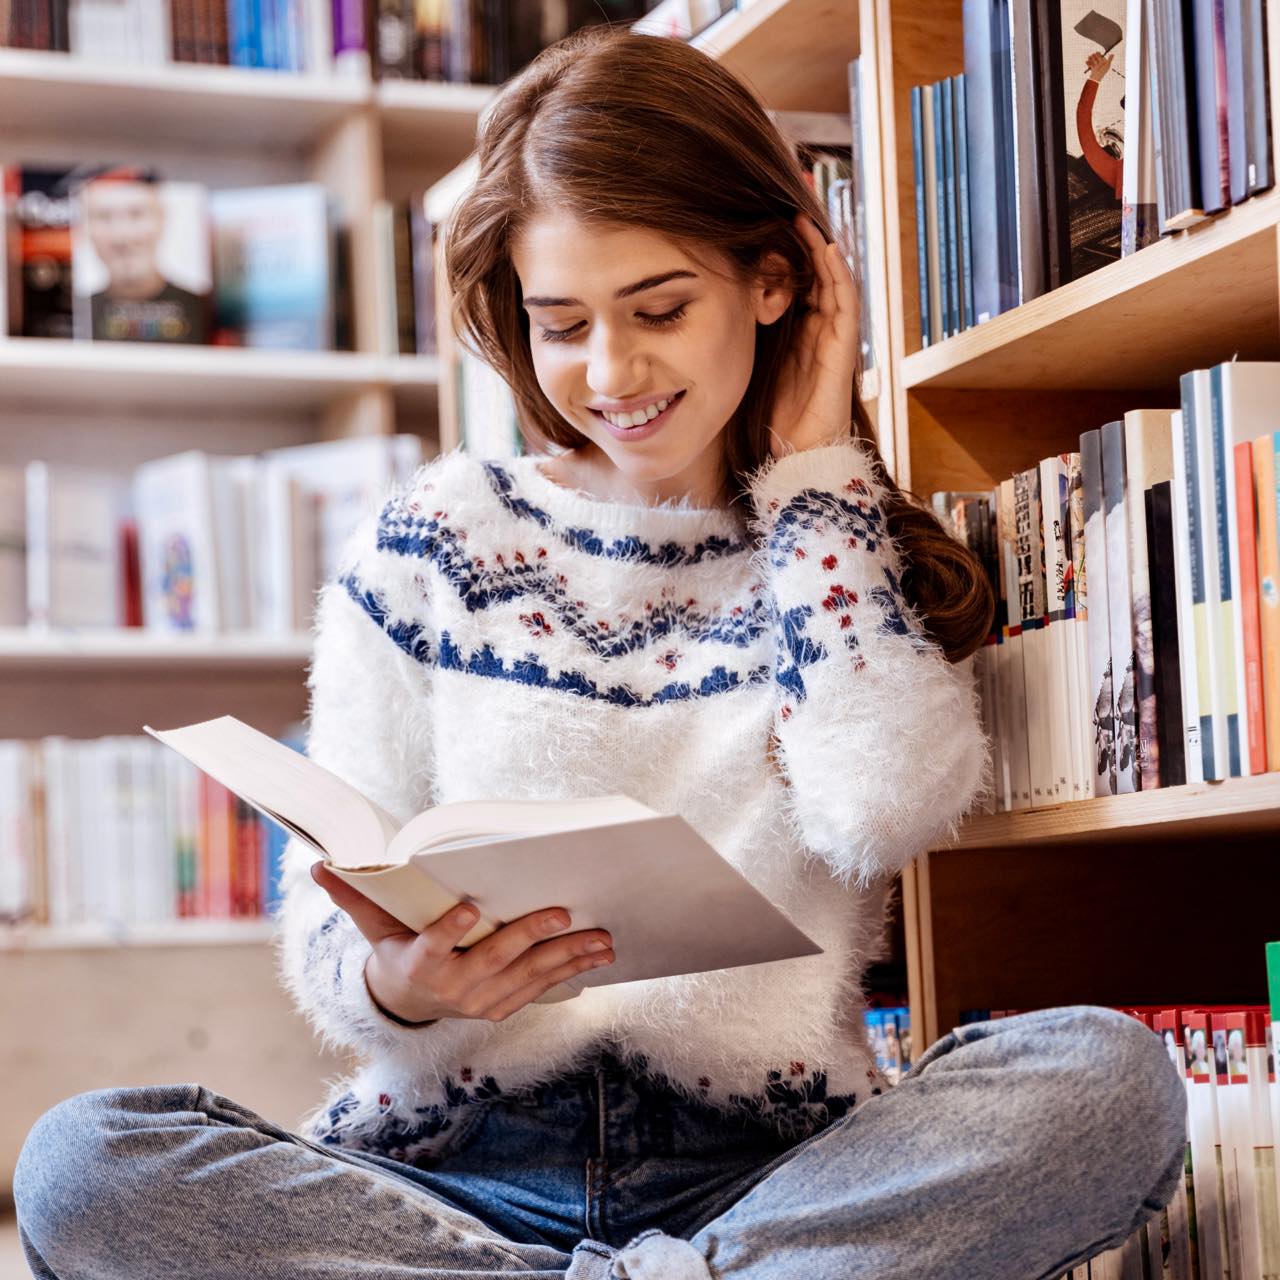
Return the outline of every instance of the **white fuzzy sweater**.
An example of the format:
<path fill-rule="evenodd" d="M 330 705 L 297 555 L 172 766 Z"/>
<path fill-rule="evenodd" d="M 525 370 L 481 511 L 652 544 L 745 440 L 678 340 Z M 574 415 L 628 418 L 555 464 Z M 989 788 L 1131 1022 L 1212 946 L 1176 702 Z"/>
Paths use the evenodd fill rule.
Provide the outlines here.
<path fill-rule="evenodd" d="M 313 1139 L 414 1160 L 445 1150 L 462 1108 L 583 1066 L 603 1047 L 690 1098 L 753 1115 L 794 1136 L 810 1132 L 879 1087 L 863 1029 L 862 970 L 882 945 L 888 879 L 918 852 L 947 837 L 986 783 L 987 760 L 969 667 L 948 665 L 901 597 L 899 555 L 889 539 L 867 452 L 852 440 L 784 456 L 754 474 L 748 524 L 729 510 L 609 503 L 551 481 L 535 456 L 487 461 L 456 451 L 434 459 L 351 538 L 338 578 L 321 591 L 310 677 L 309 755 L 404 821 L 431 804 L 473 799 L 574 797 L 623 792 L 660 811 L 680 814 L 825 950 L 821 956 L 592 989 L 562 1004 L 528 1006 L 501 1022 L 457 1019 L 414 1030 L 389 1020 L 372 1001 L 362 975 L 369 945 L 308 874 L 315 852 L 295 839 L 287 852 L 278 960 L 284 984 L 329 1046 L 356 1049 L 362 1063 L 301 1126 Z"/>

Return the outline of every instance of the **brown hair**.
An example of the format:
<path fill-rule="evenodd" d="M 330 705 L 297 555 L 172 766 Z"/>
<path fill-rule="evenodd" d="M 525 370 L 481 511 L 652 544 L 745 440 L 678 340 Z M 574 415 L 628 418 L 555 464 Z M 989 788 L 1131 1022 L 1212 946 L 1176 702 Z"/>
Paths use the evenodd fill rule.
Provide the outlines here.
<path fill-rule="evenodd" d="M 452 326 L 510 383 L 523 436 L 540 452 L 549 443 L 572 450 L 585 442 L 543 395 L 534 372 L 528 320 L 509 248 L 537 210 L 555 208 L 587 222 L 658 229 L 697 256 L 699 250 L 720 254 L 743 283 L 765 273 L 793 289 L 793 301 L 778 322 L 758 326 L 753 373 L 740 407 L 725 430 L 723 491 L 729 506 L 746 507 L 746 478 L 770 459 L 769 420 L 775 385 L 805 317 L 814 273 L 808 248 L 793 222 L 798 211 L 811 217 L 829 241 L 834 239 L 826 212 L 808 185 L 796 154 L 748 88 L 716 60 L 682 41 L 634 33 L 625 27 L 598 24 L 551 45 L 506 84 L 484 114 L 478 144 L 479 179 L 454 208 L 445 232 L 444 265 L 453 299 Z M 903 591 L 930 636 L 953 662 L 979 647 L 991 627 L 993 591 L 978 559 L 889 478 L 859 393 L 859 366 L 850 409 L 851 435 L 865 444 L 887 494 L 884 505 L 888 529 L 903 556 Z"/>

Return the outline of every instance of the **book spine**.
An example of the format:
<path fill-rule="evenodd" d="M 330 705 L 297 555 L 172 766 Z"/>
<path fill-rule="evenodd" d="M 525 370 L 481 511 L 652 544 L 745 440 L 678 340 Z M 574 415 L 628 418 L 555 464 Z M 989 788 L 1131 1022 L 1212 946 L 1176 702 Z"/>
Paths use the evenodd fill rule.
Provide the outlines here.
<path fill-rule="evenodd" d="M 959 258 L 961 289 L 960 296 L 961 306 L 960 327 L 965 330 L 974 324 L 974 306 L 970 212 L 969 163 L 966 120 L 967 116 L 965 75 L 954 76 L 954 133 L 956 144 L 957 212 L 959 235 Z"/>
<path fill-rule="evenodd" d="M 1043 124 L 1039 107 L 1036 67 L 1036 34 L 1033 23 L 1033 6 L 1029 0 L 1012 0 L 1008 7 L 1012 116 L 1015 132 L 1012 137 L 1014 174 L 1013 192 L 1016 205 L 1017 257 L 1020 302 L 1025 302 L 1044 293 L 1046 288 L 1046 244 L 1044 203 Z"/>
<path fill-rule="evenodd" d="M 996 91 L 991 40 L 991 0 L 963 0 L 963 45 L 965 66 L 967 149 L 970 159 L 971 214 L 973 225 L 973 277 L 975 322 L 983 322 L 1001 311 L 998 289 L 997 169 L 999 162 L 995 133 Z"/>
<path fill-rule="evenodd" d="M 1180 409 L 1172 414 L 1174 452 L 1172 498 L 1180 684 L 1183 714 L 1183 749 L 1184 769 L 1188 783 L 1204 779 L 1202 727 L 1199 709 L 1199 665 L 1197 660 L 1193 574 L 1193 543 L 1190 512 L 1191 464 L 1194 460 L 1194 438 L 1190 434 L 1191 426 Z"/>
<path fill-rule="evenodd" d="M 950 257 L 947 215 L 947 187 L 945 125 L 946 116 L 942 85 L 940 81 L 930 86 L 931 117 L 933 124 L 933 163 L 934 179 L 932 189 L 932 200 L 937 243 L 938 283 L 938 302 L 942 339 L 953 334 L 951 304 Z"/>
<path fill-rule="evenodd" d="M 1250 773 L 1263 773 L 1267 766 L 1258 583 L 1257 536 L 1251 442 L 1243 441 L 1234 446 L 1236 518 L 1235 535 L 1240 587 L 1239 602 L 1246 711 L 1247 747 Z"/>
<path fill-rule="evenodd" d="M 1137 754 L 1132 598 L 1130 580 L 1128 542 L 1126 453 L 1123 421 L 1105 424 L 1101 429 L 1103 486 L 1112 680 L 1112 731 L 1116 762 L 1117 793 L 1134 793 L 1141 786 Z"/>
<path fill-rule="evenodd" d="M 956 213 L 956 194 L 953 87 L 949 79 L 944 79 L 936 86 L 940 96 L 935 100 L 941 111 L 942 170 L 940 224 L 944 229 L 946 264 L 945 268 L 947 331 L 948 337 L 956 334 L 960 328 L 958 231 Z"/>
<path fill-rule="evenodd" d="M 1244 0 L 1244 9 L 1247 16 L 1248 33 L 1243 39 L 1248 81 L 1247 116 L 1247 174 L 1248 190 L 1251 195 L 1270 188 L 1273 184 L 1274 168 L 1271 155 L 1271 136 L 1269 70 L 1267 55 L 1267 27 L 1271 19 L 1269 8 L 1259 0 Z"/>
<path fill-rule="evenodd" d="M 1096 794 L 1115 794 L 1118 786 L 1113 745 L 1109 600 L 1102 457 L 1100 428 L 1081 434 L 1080 449 L 1084 495 L 1085 549 L 1088 601 L 1088 646 L 1090 675 L 1087 710 L 1092 729 L 1093 753 L 1092 775 Z"/>
<path fill-rule="evenodd" d="M 1263 678 L 1263 699 L 1266 724 L 1266 755 L 1269 770 L 1280 770 L 1280 492 L 1276 464 L 1277 445 L 1280 441 L 1277 433 L 1268 432 L 1252 441 L 1258 534 L 1259 620 Z"/>
<path fill-rule="evenodd" d="M 1218 212 L 1229 200 L 1229 167 L 1225 144 L 1226 102 L 1220 100 L 1217 66 L 1218 49 L 1216 14 L 1219 0 L 1192 0 L 1194 87 L 1196 115 L 1195 124 L 1199 147 L 1199 183 L 1201 207 L 1205 213 Z"/>
<path fill-rule="evenodd" d="M 944 335 L 943 304 L 942 298 L 939 229 L 937 216 L 938 196 L 937 148 L 935 133 L 935 102 L 934 85 L 922 85 L 923 125 L 927 262 L 928 268 L 928 302 L 931 342 L 941 341 Z"/>
<path fill-rule="evenodd" d="M 929 347 L 931 341 L 930 297 L 926 217 L 926 191 L 923 150 L 924 146 L 923 127 L 922 86 L 912 86 L 910 95 L 912 130 L 919 307 L 921 348 Z"/>
<path fill-rule="evenodd" d="M 1175 565 L 1172 481 L 1161 481 L 1153 485 L 1144 495 L 1148 548 L 1151 628 L 1154 651 L 1154 693 L 1157 709 L 1156 727 L 1159 749 L 1159 784 L 1166 787 L 1180 785 L 1186 781 Z"/>
<path fill-rule="evenodd" d="M 1225 408 L 1222 365 L 1217 365 L 1208 372 L 1210 446 L 1212 453 L 1211 500 L 1214 508 L 1210 533 L 1216 550 L 1217 590 L 1210 625 L 1216 624 L 1218 661 L 1215 665 L 1217 701 L 1225 720 L 1229 774 L 1233 776 L 1248 775 L 1246 714 L 1242 701 L 1242 666 L 1240 646 L 1240 629 L 1237 619 L 1239 592 L 1239 567 L 1234 545 L 1235 514 L 1234 469 Z"/>

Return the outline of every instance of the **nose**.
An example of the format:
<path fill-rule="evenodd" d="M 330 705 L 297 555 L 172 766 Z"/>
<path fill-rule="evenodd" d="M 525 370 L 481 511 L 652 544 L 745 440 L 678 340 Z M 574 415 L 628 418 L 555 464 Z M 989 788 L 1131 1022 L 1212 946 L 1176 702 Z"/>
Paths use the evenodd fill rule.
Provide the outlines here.
<path fill-rule="evenodd" d="M 636 335 L 627 333 L 622 329 L 601 323 L 596 325 L 589 338 L 586 378 L 594 395 L 615 400 L 624 400 L 634 393 L 635 388 L 644 385 L 646 358 Z"/>

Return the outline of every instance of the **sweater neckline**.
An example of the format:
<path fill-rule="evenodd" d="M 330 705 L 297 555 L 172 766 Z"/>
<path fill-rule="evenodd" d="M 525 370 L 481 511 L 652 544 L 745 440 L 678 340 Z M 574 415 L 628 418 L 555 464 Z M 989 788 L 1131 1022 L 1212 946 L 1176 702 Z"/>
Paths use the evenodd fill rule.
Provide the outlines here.
<path fill-rule="evenodd" d="M 601 498 L 553 479 L 544 472 L 539 464 L 548 455 L 524 454 L 501 462 L 519 484 L 559 523 L 618 532 L 632 532 L 649 537 L 673 537 L 679 539 L 694 539 L 706 535 L 719 535 L 738 542 L 746 536 L 742 523 L 728 507 L 698 507 L 686 499 L 670 499 L 660 504 L 625 503 Z"/>

